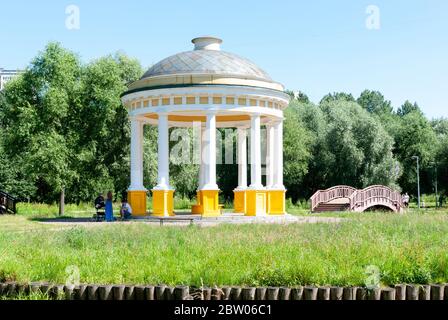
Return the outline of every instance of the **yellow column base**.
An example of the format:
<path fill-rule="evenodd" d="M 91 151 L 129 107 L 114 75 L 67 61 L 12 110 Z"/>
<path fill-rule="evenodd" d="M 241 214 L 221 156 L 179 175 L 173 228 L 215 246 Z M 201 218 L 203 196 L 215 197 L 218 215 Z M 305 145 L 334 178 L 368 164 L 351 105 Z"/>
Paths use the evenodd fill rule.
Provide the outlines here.
<path fill-rule="evenodd" d="M 216 217 L 222 215 L 219 206 L 219 190 L 202 190 L 198 192 L 198 201 L 199 205 L 193 206 L 192 210 L 205 217 Z"/>
<path fill-rule="evenodd" d="M 161 217 L 174 216 L 174 207 L 173 200 L 174 190 L 152 190 L 153 196 L 153 210 L 152 215 Z"/>
<path fill-rule="evenodd" d="M 197 204 L 192 206 L 192 214 L 202 214 L 203 209 L 201 203 L 201 191 L 197 191 Z"/>
<path fill-rule="evenodd" d="M 147 215 L 147 191 L 128 191 L 127 195 L 127 199 L 129 204 L 131 207 L 133 216 L 143 216 Z"/>
<path fill-rule="evenodd" d="M 266 215 L 266 191 L 264 190 L 246 190 L 246 213 L 245 211 L 246 216 L 261 216 Z"/>
<path fill-rule="evenodd" d="M 235 213 L 246 213 L 246 190 L 234 190 L 234 209 Z"/>
<path fill-rule="evenodd" d="M 285 199 L 285 195 L 286 191 L 284 190 L 268 190 L 267 193 L 267 214 L 272 215 L 282 215 L 286 214 Z"/>

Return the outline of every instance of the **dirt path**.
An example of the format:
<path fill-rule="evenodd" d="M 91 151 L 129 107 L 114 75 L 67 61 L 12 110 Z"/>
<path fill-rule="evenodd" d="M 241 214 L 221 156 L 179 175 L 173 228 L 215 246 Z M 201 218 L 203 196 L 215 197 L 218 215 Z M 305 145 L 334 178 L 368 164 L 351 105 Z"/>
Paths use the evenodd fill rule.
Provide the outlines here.
<path fill-rule="evenodd" d="M 40 224 L 47 225 L 56 225 L 62 227 L 78 226 L 89 227 L 99 227 L 107 225 L 126 224 L 140 223 L 158 226 L 181 226 L 196 225 L 206 227 L 214 226 L 222 224 L 288 224 L 295 223 L 299 224 L 312 223 L 338 223 L 344 220 L 343 218 L 327 217 L 309 217 L 288 215 L 281 217 L 252 217 L 225 215 L 223 217 L 215 218 L 202 218 L 195 216 L 184 215 L 174 218 L 164 218 L 144 217 L 125 222 L 121 221 L 116 221 L 112 223 L 102 222 L 93 222 L 86 218 L 58 219 L 50 219 L 43 221 L 39 221 Z"/>

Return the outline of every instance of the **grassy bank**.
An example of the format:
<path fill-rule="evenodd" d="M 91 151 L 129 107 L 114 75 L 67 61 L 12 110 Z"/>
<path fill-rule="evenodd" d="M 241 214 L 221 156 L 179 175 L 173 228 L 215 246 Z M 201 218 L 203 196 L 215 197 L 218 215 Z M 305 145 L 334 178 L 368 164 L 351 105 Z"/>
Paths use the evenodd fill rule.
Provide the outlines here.
<path fill-rule="evenodd" d="M 295 285 L 299 284 L 334 285 L 363 285 L 367 277 L 366 268 L 371 265 L 377 266 L 381 272 L 381 280 L 384 284 L 448 282 L 448 212 L 432 212 L 401 215 L 383 213 L 349 214 L 346 222 L 338 224 L 270 225 L 223 225 L 209 228 L 189 227 L 161 227 L 138 223 L 68 227 L 60 228 L 53 224 L 43 224 L 29 220 L 23 216 L 0 216 L 0 280 L 38 281 L 42 280 L 65 283 L 67 266 L 78 266 L 82 282 L 95 283 L 176 284 L 199 285 L 203 282 L 207 285 Z"/>

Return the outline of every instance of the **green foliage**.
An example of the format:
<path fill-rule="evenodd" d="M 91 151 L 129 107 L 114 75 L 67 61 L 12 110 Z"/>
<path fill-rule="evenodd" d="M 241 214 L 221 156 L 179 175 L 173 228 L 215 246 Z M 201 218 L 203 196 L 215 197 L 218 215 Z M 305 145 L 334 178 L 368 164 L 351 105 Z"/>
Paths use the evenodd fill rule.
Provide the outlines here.
<path fill-rule="evenodd" d="M 438 119 L 434 119 L 431 121 L 431 125 L 435 133 L 438 137 L 444 137 L 448 136 L 448 119 L 446 118 L 442 118 Z"/>
<path fill-rule="evenodd" d="M 171 129 L 170 140 L 170 156 L 172 157 L 170 160 L 170 183 L 176 190 L 176 194 L 183 197 L 193 198 L 196 194 L 198 183 L 199 169 L 199 165 L 193 163 L 193 156 L 192 129 L 182 129 L 180 130 L 175 128 Z"/>
<path fill-rule="evenodd" d="M 157 173 L 158 175 L 157 167 L 158 163 L 157 144 L 157 138 L 158 134 L 157 132 L 157 128 L 152 126 L 144 126 L 144 142 L 143 147 L 144 151 L 143 158 L 144 182 L 144 186 L 155 186 L 157 183 Z"/>
<path fill-rule="evenodd" d="M 54 202 L 58 197 L 58 193 L 65 187 L 68 202 L 78 202 L 92 199 L 100 191 L 112 190 L 119 193 L 127 189 L 129 160 L 127 155 L 129 146 L 129 128 L 127 113 L 120 100 L 120 94 L 126 90 L 126 84 L 130 81 L 138 79 L 142 72 L 139 63 L 120 53 L 102 58 L 87 65 L 82 65 L 77 55 L 63 48 L 58 43 L 50 43 L 32 62 L 24 74 L 9 84 L 5 90 L 0 101 L 4 128 L 1 145 L 6 154 L 0 160 L 8 163 L 10 168 L 5 169 L 13 179 L 5 175 L 5 181 L 0 181 L 0 186 L 22 198 L 30 198 L 35 201 Z M 18 184 L 10 183 L 15 178 Z"/>
<path fill-rule="evenodd" d="M 183 197 L 175 196 L 174 201 L 174 208 L 177 210 L 189 210 L 193 204 L 196 204 L 196 199 L 194 199 L 187 197 Z"/>
<path fill-rule="evenodd" d="M 414 112 L 422 113 L 417 103 L 415 102 L 412 104 L 410 101 L 406 100 L 404 104 L 398 109 L 397 114 L 402 117 Z"/>
<path fill-rule="evenodd" d="M 438 170 L 437 173 L 438 173 L 437 177 L 438 181 L 439 193 L 441 194 L 448 195 L 448 136 L 439 137 L 438 140 L 439 142 L 437 148 L 435 160 L 435 165 Z"/>
<path fill-rule="evenodd" d="M 62 48 L 57 43 L 50 43 L 33 61 L 24 74 L 5 89 L 5 99 L 3 107 L 5 127 L 4 135 L 5 139 L 4 149 L 11 161 L 16 163 L 21 167 L 21 171 L 30 183 L 29 190 L 33 184 L 37 189 L 38 200 L 47 200 L 60 190 L 73 179 L 72 160 L 73 142 L 70 138 L 71 134 L 68 111 L 76 106 L 76 85 L 80 75 L 80 64 L 76 55 Z M 19 196 L 28 196 L 24 193 Z"/>
<path fill-rule="evenodd" d="M 333 103 L 322 104 L 321 107 L 328 123 L 327 139 L 328 147 L 333 156 L 328 164 L 328 170 L 330 185 L 345 184 L 354 186 L 359 188 L 374 184 L 393 185 L 398 177 L 399 171 L 394 167 L 398 165 L 394 159 L 392 153 L 393 140 L 387 133 L 379 122 L 370 116 L 355 103 L 351 103 L 333 102 Z"/>
<path fill-rule="evenodd" d="M 309 97 L 304 93 L 300 91 L 296 92 L 291 91 L 289 90 L 284 91 L 290 96 L 291 101 L 295 101 L 303 103 L 310 103 Z"/>
<path fill-rule="evenodd" d="M 137 61 L 118 53 L 114 56 L 108 56 L 97 60 L 89 64 L 84 68 L 82 80 L 82 87 L 81 106 L 76 123 L 81 126 L 79 136 L 84 142 L 78 144 L 78 157 L 80 164 L 78 180 L 76 182 L 76 193 L 81 195 L 76 201 L 84 200 L 88 197 L 94 197 L 98 191 L 112 190 L 119 194 L 123 193 L 129 185 L 129 161 L 130 129 L 126 110 L 120 101 L 120 96 L 127 88 L 128 83 L 139 78 L 142 72 L 141 67 Z"/>
<path fill-rule="evenodd" d="M 403 116 L 395 139 L 395 152 L 403 167 L 403 174 L 399 181 L 401 187 L 407 191 L 416 191 L 417 180 L 416 167 L 416 160 L 411 157 L 415 156 L 419 157 L 422 174 L 422 192 L 431 192 L 430 187 L 431 183 L 425 180 L 427 171 L 434 159 L 437 145 L 437 138 L 428 120 L 424 117 L 422 113 L 414 111 Z"/>
<path fill-rule="evenodd" d="M 324 187 L 327 183 L 327 173 L 322 164 L 330 162 L 331 154 L 328 149 L 328 145 L 326 140 L 327 132 L 327 124 L 321 109 L 311 104 L 297 104 L 296 109 L 292 108 L 301 120 L 304 127 L 308 130 L 310 139 L 309 148 L 311 155 L 310 160 L 308 163 L 308 171 L 304 178 L 299 190 L 302 197 L 309 197 L 317 190 Z"/>
<path fill-rule="evenodd" d="M 308 167 L 311 156 L 311 143 L 314 139 L 311 132 L 305 127 L 299 116 L 298 108 L 301 103 L 293 101 L 285 113 L 284 132 L 284 183 L 288 191 L 288 196 L 292 197 L 295 201 L 302 194 L 301 189 L 305 175 L 308 173 Z"/>
<path fill-rule="evenodd" d="M 390 101 L 386 101 L 384 97 L 380 92 L 376 91 L 365 90 L 361 94 L 359 98 L 357 99 L 357 103 L 370 113 L 381 114 L 386 113 L 390 114 L 393 110 L 393 108 Z"/>
<path fill-rule="evenodd" d="M 336 92 L 334 93 L 330 93 L 323 97 L 321 101 L 320 100 L 320 104 L 328 103 L 329 102 L 340 101 L 351 102 L 355 102 L 355 99 L 352 94 L 350 94 L 342 92 Z"/>
<path fill-rule="evenodd" d="M 311 157 L 308 163 L 308 172 L 305 176 L 301 185 L 302 191 L 301 196 L 308 197 L 318 189 L 330 187 L 334 185 L 346 184 L 354 187 L 361 188 L 374 184 L 381 184 L 396 187 L 396 182 L 400 172 L 400 167 L 393 155 L 393 139 L 386 131 L 377 118 L 371 115 L 356 103 L 351 101 L 347 101 L 346 96 L 340 96 L 336 99 L 324 99 L 318 107 L 308 104 L 301 104 L 296 107 L 296 113 L 301 120 L 302 125 L 308 129 L 308 135 L 302 135 L 310 148 Z"/>
<path fill-rule="evenodd" d="M 21 172 L 20 167 L 16 164 L 10 161 L 4 149 L 5 142 L 3 138 L 2 132 L 0 129 L 0 189 L 8 192 L 14 195 L 21 195 L 22 197 L 26 197 L 34 193 L 36 191 L 33 187 L 29 182 L 26 176 Z"/>

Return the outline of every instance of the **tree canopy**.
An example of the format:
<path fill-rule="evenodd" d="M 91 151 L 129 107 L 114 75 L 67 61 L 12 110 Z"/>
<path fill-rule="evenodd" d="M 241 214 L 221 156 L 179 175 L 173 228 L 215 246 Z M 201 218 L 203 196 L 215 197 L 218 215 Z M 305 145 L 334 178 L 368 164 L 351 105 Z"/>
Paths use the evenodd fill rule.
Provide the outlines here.
<path fill-rule="evenodd" d="M 68 190 L 68 200 L 75 202 L 88 199 L 99 190 L 125 190 L 127 186 L 128 174 L 127 170 L 128 164 L 129 133 L 127 113 L 120 100 L 120 95 L 126 88 L 127 83 L 138 78 L 142 72 L 138 62 L 128 58 L 122 54 L 102 58 L 84 66 L 77 55 L 63 48 L 57 43 L 50 43 L 32 62 L 23 75 L 10 82 L 2 94 L 1 106 L 3 127 L 3 138 L 2 145 L 12 172 L 16 172 L 15 180 L 20 183 L 10 185 L 4 189 L 22 197 L 31 198 L 36 201 L 53 202 L 64 187 Z"/>

